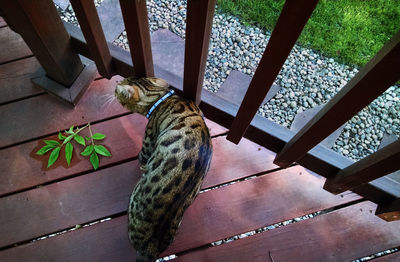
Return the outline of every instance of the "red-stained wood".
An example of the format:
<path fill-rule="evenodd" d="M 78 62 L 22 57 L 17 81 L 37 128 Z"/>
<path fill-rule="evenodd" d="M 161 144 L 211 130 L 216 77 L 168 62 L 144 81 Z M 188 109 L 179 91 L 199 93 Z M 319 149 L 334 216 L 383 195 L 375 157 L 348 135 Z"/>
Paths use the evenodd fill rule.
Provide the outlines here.
<path fill-rule="evenodd" d="M 263 172 L 274 170 L 279 167 L 271 163 L 276 154 L 246 139 L 244 139 L 237 145 L 227 142 L 225 136 L 221 136 L 213 139 L 213 156 L 209 172 L 204 181 L 202 187 L 205 188 L 211 187 L 237 179 Z"/>
<path fill-rule="evenodd" d="M 177 261 L 260 261 L 283 261 L 287 262 L 308 261 L 350 261 L 400 245 L 400 221 L 387 223 L 372 214 L 376 205 L 370 202 L 365 202 L 335 211 L 331 213 L 275 229 L 219 246 L 192 252 L 178 257 Z"/>
<path fill-rule="evenodd" d="M 308 1 L 285 1 L 284 5 L 275 27 L 272 33 L 267 46 L 261 59 L 237 114 L 231 126 L 227 139 L 237 144 L 243 136 L 268 92 L 295 43 L 319 0 L 310 0 Z"/>
<path fill-rule="evenodd" d="M 130 74 L 139 77 L 154 76 L 154 72 L 151 45 L 150 35 L 147 12 L 146 1 L 142 0 L 133 1 L 127 0 L 120 0 L 120 4 L 127 35 L 131 55 L 134 67 L 134 71 Z"/>
<path fill-rule="evenodd" d="M 45 186 L 36 189 L 6 197 L 0 198 L 0 231 L 2 235 L 0 239 L 0 248 L 15 243 L 31 239 L 90 221 L 96 220 L 100 218 L 119 213 L 127 210 L 130 195 L 134 186 L 141 177 L 141 172 L 137 161 L 133 161 L 125 164 L 120 165 L 93 173 Z"/>
<path fill-rule="evenodd" d="M 306 153 L 347 121 L 354 115 L 370 103 L 392 85 L 400 78 L 400 30 L 383 47 L 359 72 L 356 76 L 352 79 L 302 128 L 285 146 L 278 154 L 274 162 L 280 166 L 285 167 L 303 157 Z"/>
<path fill-rule="evenodd" d="M 165 254 L 178 252 L 214 241 L 249 230 L 291 218 L 349 202 L 361 198 L 354 194 L 347 194 L 343 196 L 334 196 L 319 189 L 323 182 L 322 178 L 309 175 L 305 169 L 298 167 L 294 167 L 289 169 L 200 194 L 194 203 L 186 212 L 182 223 L 174 242 Z M 2 237 L 1 246 L 53 231 L 87 221 L 91 221 L 95 217 L 102 218 L 125 211 L 127 207 L 128 198 L 139 170 L 135 161 L 107 169 L 91 174 L 71 179 L 0 199 L 0 215 L 0 225 L 2 232 L 15 232 Z M 64 250 L 70 250 L 69 256 L 81 255 L 75 253 L 76 243 L 68 240 L 68 236 L 76 232 L 59 236 L 67 238 L 62 241 Z M 30 261 L 36 261 L 43 256 L 41 248 L 35 248 L 35 244 L 24 246 L 33 253 Z M 14 254 L 16 259 L 22 262 L 25 255 L 22 248 L 18 254 Z M 88 246 L 93 241 L 107 241 L 104 234 L 95 239 L 88 240 Z M 126 220 L 122 219 L 119 226 L 125 229 L 120 231 L 126 234 Z M 121 252 L 130 253 L 130 250 L 109 250 L 109 252 Z M 45 240 L 51 246 L 56 237 Z M 27 220 L 26 212 L 36 214 Z M 308 187 L 299 187 L 299 183 L 305 183 Z M 17 230 L 23 226 L 24 230 Z M 45 253 L 50 253 L 48 248 Z"/>
<path fill-rule="evenodd" d="M 0 44 L 1 48 L 0 57 L 0 64 L 6 63 L 12 61 L 25 57 L 32 56 L 32 52 L 21 37 L 21 36 L 13 31 L 8 27 L 2 27 L 0 30 Z"/>
<path fill-rule="evenodd" d="M 334 177 L 328 178 L 324 185 L 324 189 L 332 193 L 340 193 L 344 191 L 352 189 L 357 186 L 371 181 L 400 169 L 400 138 L 398 140 L 392 143 L 372 154 L 358 161 L 337 173 Z"/>
<path fill-rule="evenodd" d="M 69 107 L 59 103 L 56 99 L 48 95 L 44 95 L 2 106 L 0 113 L 0 128 L 2 135 L 0 138 L 0 148 L 39 137 L 48 135 L 68 128 L 72 125 L 78 126 L 86 123 L 100 120 L 123 114 L 128 112 L 115 99 L 111 104 L 106 104 L 107 96 L 114 96 L 114 92 L 116 81 L 120 81 L 121 77 L 115 77 L 110 80 L 105 79 L 94 81 L 81 99 L 79 103 L 73 110 Z"/>
<path fill-rule="evenodd" d="M 199 104 L 201 100 L 201 94 L 208 51 L 210 37 L 215 6 L 215 0 L 193 0 L 187 2 L 187 18 L 186 31 L 185 48 L 184 69 L 184 73 L 183 96 Z"/>
<path fill-rule="evenodd" d="M 42 184 L 68 177 L 73 175 L 91 171 L 92 167 L 87 158 L 77 153 L 82 151 L 82 147 L 73 142 L 76 151 L 73 156 L 70 167 L 67 166 L 63 156 L 54 164 L 54 167 L 47 169 L 47 161 L 49 154 L 42 156 L 38 156 L 34 154 L 44 145 L 43 139 L 38 140 L 5 149 L 1 151 L 2 157 L 0 159 L 0 195 L 8 194 L 36 186 Z M 126 116 L 118 118 L 92 125 L 93 132 L 98 132 L 106 134 L 107 138 L 101 142 L 112 152 L 112 157 L 102 157 L 100 163 L 100 167 L 102 167 L 132 159 L 137 156 L 141 149 L 144 132 L 147 121 L 146 117 L 136 114 L 131 114 Z M 56 139 L 56 135 L 45 138 L 46 140 Z M 87 129 L 80 134 L 84 136 L 89 134 Z"/>
<path fill-rule="evenodd" d="M 101 75 L 109 79 L 111 78 L 113 74 L 111 66 L 111 60 L 112 60 L 105 37 L 96 8 L 93 1 L 77 0 L 71 0 L 70 2 L 75 12 L 76 16 L 78 20 L 91 54 L 96 64 L 98 70 Z"/>
<path fill-rule="evenodd" d="M 163 255 L 178 253 L 188 249 L 204 245 L 224 238 L 283 221 L 360 199 L 362 197 L 349 192 L 340 196 L 335 196 L 320 189 L 325 179 L 311 174 L 304 168 L 298 166 L 275 172 L 250 180 L 245 181 L 200 194 L 194 203 L 187 211 L 173 243 Z"/>
<path fill-rule="evenodd" d="M 68 168 L 64 159 L 57 161 L 52 168 L 47 169 L 47 164 L 48 154 L 44 156 L 38 156 L 34 153 L 43 146 L 45 142 L 42 139 L 5 149 L 1 151 L 0 166 L 0 195 L 10 194 L 17 191 L 25 190 L 32 187 L 92 170 L 92 166 L 86 158 L 76 153 L 73 156 L 71 164 Z M 138 114 L 131 114 L 126 116 L 98 123 L 92 126 L 93 132 L 98 132 L 106 134 L 107 138 L 101 142 L 112 152 L 112 158 L 102 158 L 100 162 L 100 167 L 107 166 L 124 161 L 135 158 L 141 149 L 144 132 L 147 121 L 145 117 Z M 228 178 L 234 179 L 245 175 L 244 169 L 237 164 L 235 168 L 239 170 L 237 177 L 231 173 L 222 171 L 235 169 L 229 161 L 225 161 L 218 165 L 212 165 L 210 173 L 217 172 L 221 173 Z M 214 146 L 214 150 L 224 155 L 228 154 L 231 147 L 219 142 L 223 138 L 217 138 Z M 218 135 L 225 131 L 212 121 L 206 120 L 207 124 L 210 129 L 211 135 Z M 267 170 L 268 164 L 262 164 L 263 158 L 259 162 L 255 161 L 254 167 L 249 167 L 249 171 L 259 172 Z M 240 157 L 239 150 L 236 150 L 233 155 L 235 160 L 240 164 Z M 217 176 L 211 175 L 209 185 L 213 181 L 218 180 Z M 56 135 L 45 138 L 46 140 L 56 139 Z M 88 130 L 84 130 L 81 135 L 88 135 Z M 267 155 L 263 148 L 263 157 Z M 249 148 L 245 146 L 240 148 L 244 149 Z M 75 148 L 80 150 L 80 145 Z M 250 147 L 255 148 L 254 144 Z M 248 141 L 247 144 L 253 144 Z"/>
<path fill-rule="evenodd" d="M 398 198 L 394 200 L 389 202 L 389 201 L 383 203 L 379 203 L 377 208 L 375 214 L 386 221 L 393 221 L 400 220 L 400 198 Z"/>
<path fill-rule="evenodd" d="M 0 66 L 0 105 L 6 103 L 16 100 L 21 99 L 35 95 L 44 94 L 45 92 L 33 85 L 30 79 L 33 77 L 43 76 L 46 73 L 42 70 L 40 70 L 40 65 L 35 57 L 31 57 L 24 59 L 1 65 Z"/>
<path fill-rule="evenodd" d="M 127 234 L 127 216 L 122 216 L 107 222 L 101 223 L 48 239 L 30 244 L 8 249 L 0 252 L 0 258 L 2 262 L 28 261 L 33 262 L 53 261 L 58 262 L 85 261 L 109 262 L 112 261 L 135 261 L 135 252 L 129 242 Z"/>
<path fill-rule="evenodd" d="M 52 0 L 30 1 L 14 0 L 16 1 L 0 1 L 0 7 L 4 12 L 3 16 L 7 22 L 15 31 L 19 33 L 32 51 L 49 77 L 66 86 L 67 87 L 71 85 L 84 67 L 77 53 L 72 50 L 70 42 L 70 37 L 64 27 L 60 17 Z"/>

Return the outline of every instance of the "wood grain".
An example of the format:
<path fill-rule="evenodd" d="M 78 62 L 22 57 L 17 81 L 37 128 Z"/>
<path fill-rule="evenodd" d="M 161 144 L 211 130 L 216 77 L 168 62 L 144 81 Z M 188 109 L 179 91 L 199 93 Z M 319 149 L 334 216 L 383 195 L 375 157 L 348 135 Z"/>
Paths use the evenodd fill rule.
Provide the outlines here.
<path fill-rule="evenodd" d="M 131 56 L 134 66 L 134 71 L 131 71 L 131 75 L 134 75 L 138 77 L 154 76 L 153 60 L 152 55 L 150 34 L 148 20 L 146 1 L 139 1 L 119 0 L 127 35 Z"/>
<path fill-rule="evenodd" d="M 50 155 L 38 156 L 34 154 L 44 145 L 43 139 L 8 148 L 1 151 L 2 156 L 0 159 L 0 195 L 9 194 L 13 192 L 22 190 L 77 174 L 92 170 L 91 164 L 86 158 L 77 153 L 82 151 L 80 147 L 74 141 L 75 150 L 70 167 L 68 167 L 62 156 L 51 169 L 47 169 L 47 160 Z M 93 132 L 99 132 L 107 135 L 106 139 L 101 142 L 112 152 L 112 158 L 101 158 L 100 167 L 131 159 L 137 156 L 141 148 L 145 127 L 147 121 L 145 117 L 137 114 L 130 115 L 99 123 L 92 126 Z M 88 135 L 88 130 L 84 130 L 80 135 Z M 56 138 L 56 136 L 44 138 L 50 140 Z"/>
<path fill-rule="evenodd" d="M 82 97 L 78 105 L 73 109 L 60 103 L 54 98 L 48 95 L 45 95 L 9 104 L 2 106 L 0 113 L 0 128 L 2 135 L 0 138 L 0 148 L 53 133 L 69 128 L 70 124 L 76 126 L 95 121 L 122 114 L 127 112 L 117 101 L 113 101 L 110 105 L 105 104 L 107 95 L 114 95 L 115 83 L 122 78 L 117 76 L 110 80 L 105 79 L 94 81 L 86 92 Z"/>
<path fill-rule="evenodd" d="M 303 168 L 295 167 L 288 170 L 274 173 L 250 180 L 200 194 L 194 203 L 186 212 L 181 226 L 174 242 L 165 254 L 178 252 L 214 241 L 268 224 L 272 224 L 280 221 L 351 201 L 360 197 L 351 193 L 341 197 L 332 195 L 321 190 L 323 179 L 308 174 Z M 138 177 L 138 170 L 135 161 L 32 190 L 0 199 L 0 222 L 1 232 L 5 232 L 1 240 L 1 246 L 24 240 L 95 219 L 109 216 L 126 210 L 128 198 L 135 181 Z M 76 243 L 64 239 L 63 249 L 70 249 L 70 256 L 75 256 Z M 29 261 L 37 261 L 43 250 L 34 248 L 35 244 L 24 246 L 38 253 Z M 26 252 L 18 252 L 16 259 L 22 262 Z M 122 232 L 126 235 L 126 222 L 125 218 L 119 226 L 125 228 Z M 108 241 L 102 235 L 99 239 L 93 239 L 89 241 Z M 299 187 L 300 182 L 308 185 L 306 187 Z M 54 241 L 57 237 L 43 241 Z M 26 213 L 33 214 L 27 219 Z M 122 252 L 119 249 L 109 252 Z M 131 249 L 122 251 L 129 253 Z M 68 236 L 74 232 L 59 237 Z"/>
<path fill-rule="evenodd" d="M 32 51 L 49 77 L 66 86 L 70 86 L 82 70 L 83 66 L 77 53 L 73 51 L 71 46 L 70 37 L 63 25 L 62 21 L 52 0 L 42 0 L 40 1 L 0 1 L 0 7 L 4 12 L 4 16 L 9 24 L 15 31 L 19 33 Z"/>
<path fill-rule="evenodd" d="M 387 223 L 372 214 L 376 206 L 370 202 L 364 202 L 359 204 L 342 209 L 304 221 L 289 225 L 216 247 L 212 247 L 205 250 L 195 251 L 179 257 L 177 261 L 267 261 L 271 261 L 269 252 L 275 261 L 283 261 L 287 262 L 296 261 L 349 261 L 400 245 L 400 221 Z"/>
<path fill-rule="evenodd" d="M 1 48 L 0 57 L 0 64 L 6 63 L 10 61 L 33 55 L 28 46 L 26 45 L 21 36 L 13 31 L 8 27 L 2 27 L 0 30 L 0 44 Z"/>
<path fill-rule="evenodd" d="M 203 87 L 203 82 L 207 57 L 210 37 L 212 27 L 213 17 L 215 9 L 215 0 L 193 0 L 188 2 L 187 7 L 187 15 L 186 34 L 185 47 L 184 70 L 184 78 L 183 93 L 185 98 L 195 101 L 197 105 L 201 102 L 201 94 Z"/>
<path fill-rule="evenodd" d="M 35 57 L 30 57 L 28 58 L 9 63 L 0 65 L 0 104 L 7 103 L 14 100 L 21 99 L 34 95 L 40 94 L 44 94 L 45 92 L 33 85 L 30 78 L 41 76 L 45 74 L 44 70 L 40 70 L 40 65 Z"/>

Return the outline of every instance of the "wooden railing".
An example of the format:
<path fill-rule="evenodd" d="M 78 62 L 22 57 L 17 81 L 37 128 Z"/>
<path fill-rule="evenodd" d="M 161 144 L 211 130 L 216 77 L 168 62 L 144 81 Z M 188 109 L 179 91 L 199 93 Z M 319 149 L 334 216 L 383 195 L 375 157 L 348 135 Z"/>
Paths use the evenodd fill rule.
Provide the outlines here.
<path fill-rule="evenodd" d="M 123 76 L 157 76 L 166 79 L 177 92 L 199 104 L 206 117 L 230 129 L 227 139 L 235 143 L 245 137 L 277 153 L 274 163 L 282 167 L 289 167 L 294 161 L 327 178 L 324 188 L 333 193 L 337 194 L 347 190 L 351 190 L 378 204 L 376 214 L 388 221 L 400 219 L 400 183 L 384 176 L 400 168 L 400 144 L 398 140 L 356 163 L 318 144 L 325 138 L 400 79 L 400 31 L 396 34 L 360 72 L 309 121 L 297 134 L 279 125 L 256 114 L 258 109 L 317 4 L 317 0 L 298 1 L 287 0 L 245 96 L 239 108 L 235 105 L 202 89 L 207 54 L 216 0 L 188 0 L 184 70 L 184 79 L 173 75 L 166 70 L 153 65 L 146 2 L 142 0 L 120 0 L 121 7 L 131 53 L 107 43 L 93 1 L 77 0 L 70 1 L 76 13 L 81 29 L 66 23 L 64 28 L 51 0 L 26 1 L 22 0 L 9 1 L 0 0 L 0 6 L 7 22 L 16 31 L 20 33 L 46 71 L 48 77 L 68 87 L 82 69 L 77 53 L 85 56 L 95 62 L 101 75 L 108 78 L 116 74 Z"/>

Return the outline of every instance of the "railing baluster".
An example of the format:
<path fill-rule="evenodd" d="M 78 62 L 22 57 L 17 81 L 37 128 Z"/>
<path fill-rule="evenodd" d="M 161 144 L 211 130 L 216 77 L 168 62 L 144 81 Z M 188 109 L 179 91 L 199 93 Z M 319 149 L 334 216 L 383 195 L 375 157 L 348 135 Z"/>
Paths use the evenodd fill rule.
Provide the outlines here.
<path fill-rule="evenodd" d="M 236 144 L 241 140 L 253 118 L 268 92 L 274 81 L 300 34 L 302 30 L 312 13 L 318 1 L 319 0 L 301 1 L 293 1 L 287 0 L 285 3 L 269 41 L 262 58 L 259 63 L 257 69 L 230 129 L 227 139 Z"/>
<path fill-rule="evenodd" d="M 399 169 L 400 169 L 400 139 L 376 152 L 360 160 L 340 171 L 334 176 L 327 179 L 324 186 L 327 191 L 337 194 L 353 188 L 391 173 Z"/>
<path fill-rule="evenodd" d="M 286 167 L 302 157 L 311 149 L 348 120 L 359 111 L 370 103 L 400 78 L 400 31 L 399 31 L 356 76 L 348 82 L 348 84 L 344 87 L 294 136 L 277 155 L 274 163 L 282 167 Z"/>
<path fill-rule="evenodd" d="M 90 0 L 71 0 L 70 2 L 74 10 L 79 23 L 89 48 L 89 50 L 96 64 L 98 70 L 101 75 L 109 79 L 112 77 L 113 73 L 111 67 L 111 62 L 112 58 L 109 51 L 106 40 L 94 2 Z"/>
<path fill-rule="evenodd" d="M 120 4 L 126 29 L 129 46 L 134 68 L 133 74 L 140 77 L 149 76 L 154 76 L 154 72 L 151 45 L 150 35 L 148 21 L 146 2 L 145 0 L 120 0 Z"/>
<path fill-rule="evenodd" d="M 215 7 L 215 0 L 189 0 L 187 4 L 187 14 L 186 35 L 185 46 L 184 77 L 183 94 L 186 98 L 194 101 L 199 105 L 201 98 L 201 93 L 203 84 L 205 68 L 212 25 L 213 18 Z"/>
<path fill-rule="evenodd" d="M 8 11 L 3 14 L 7 22 L 11 28 L 19 33 L 35 55 L 49 77 L 68 87 L 72 84 L 82 70 L 83 66 L 77 53 L 73 52 L 70 43 L 69 35 L 66 31 L 54 5 L 51 0 L 33 1 L 20 1 L 14 0 L 12 1 L 0 1 L 0 8 Z"/>

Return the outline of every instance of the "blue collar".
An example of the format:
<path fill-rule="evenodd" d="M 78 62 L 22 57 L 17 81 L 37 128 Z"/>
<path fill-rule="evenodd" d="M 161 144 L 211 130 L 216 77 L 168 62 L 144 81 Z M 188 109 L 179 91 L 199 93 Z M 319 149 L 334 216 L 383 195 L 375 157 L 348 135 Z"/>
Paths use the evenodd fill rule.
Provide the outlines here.
<path fill-rule="evenodd" d="M 171 90 L 163 96 L 157 101 L 153 104 L 153 105 L 149 110 L 146 116 L 148 119 L 152 113 L 157 107 L 157 106 L 169 97 L 174 94 L 174 90 Z"/>

